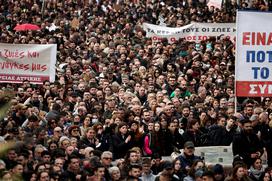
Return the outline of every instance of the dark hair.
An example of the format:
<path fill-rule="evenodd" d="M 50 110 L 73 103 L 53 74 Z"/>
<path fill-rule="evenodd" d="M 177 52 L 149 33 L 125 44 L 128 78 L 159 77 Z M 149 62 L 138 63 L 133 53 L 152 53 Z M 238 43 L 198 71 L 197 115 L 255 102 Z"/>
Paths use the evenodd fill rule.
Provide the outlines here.
<path fill-rule="evenodd" d="M 52 110 L 59 111 L 60 111 L 61 107 L 58 103 L 54 103 L 52 107 Z"/>
<path fill-rule="evenodd" d="M 31 114 L 28 118 L 28 121 L 33 122 L 35 122 L 39 120 L 38 117 L 32 114 L 32 116 Z"/>
<path fill-rule="evenodd" d="M 129 171 L 130 171 L 134 168 L 138 169 L 142 169 L 142 166 L 139 164 L 131 164 L 129 167 Z"/>
<path fill-rule="evenodd" d="M 46 171 L 42 171 L 38 173 L 37 176 L 37 180 L 40 180 L 41 176 L 41 174 L 45 172 L 46 174 L 47 172 L 49 177 L 50 177 L 49 173 Z M 37 173 L 36 171 L 35 173 Z M 50 179 L 49 178 L 49 180 L 50 180 Z"/>
<path fill-rule="evenodd" d="M 188 170 L 188 175 L 194 178 L 195 178 L 195 174 L 196 170 L 194 168 L 197 164 L 198 162 L 202 162 L 204 165 L 204 161 L 199 159 L 198 159 L 196 160 L 195 160 L 190 168 L 189 172 Z"/>
<path fill-rule="evenodd" d="M 199 124 L 199 120 L 197 119 L 192 119 L 188 121 L 187 129 L 191 129 L 193 125 L 194 125 L 198 122 Z"/>
<path fill-rule="evenodd" d="M 212 171 L 208 170 L 206 171 L 204 171 L 201 177 L 202 177 L 206 176 L 214 179 L 212 180 L 216 179 L 214 177 L 214 173 Z"/>
<path fill-rule="evenodd" d="M 94 171 L 96 171 L 100 168 L 105 168 L 102 164 L 101 162 L 98 162 L 95 164 Z"/>

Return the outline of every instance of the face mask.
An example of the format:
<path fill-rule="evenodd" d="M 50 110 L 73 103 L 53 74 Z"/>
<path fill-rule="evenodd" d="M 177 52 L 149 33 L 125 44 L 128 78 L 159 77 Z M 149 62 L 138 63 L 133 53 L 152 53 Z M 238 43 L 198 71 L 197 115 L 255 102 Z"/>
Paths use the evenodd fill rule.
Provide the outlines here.
<path fill-rule="evenodd" d="M 221 79 L 217 79 L 217 83 L 222 83 L 224 81 Z"/>
<path fill-rule="evenodd" d="M 93 125 L 94 124 L 98 122 L 98 119 L 97 118 L 93 118 L 92 121 Z"/>

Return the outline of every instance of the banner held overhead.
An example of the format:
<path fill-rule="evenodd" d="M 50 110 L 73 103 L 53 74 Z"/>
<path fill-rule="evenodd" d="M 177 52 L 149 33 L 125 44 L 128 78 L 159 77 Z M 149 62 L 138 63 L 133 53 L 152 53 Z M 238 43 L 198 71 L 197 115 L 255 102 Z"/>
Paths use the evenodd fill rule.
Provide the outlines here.
<path fill-rule="evenodd" d="M 236 97 L 272 97 L 272 51 L 271 47 L 272 43 L 272 33 L 271 29 L 272 25 L 272 13 L 262 12 L 238 11 L 237 16 L 237 27 L 236 50 L 236 69 L 235 73 L 236 77 Z"/>
<path fill-rule="evenodd" d="M 188 41 L 192 41 L 201 42 L 199 41 L 205 40 L 209 37 L 216 37 L 220 36 L 229 37 L 231 41 L 235 41 L 236 30 L 235 23 L 192 23 L 185 26 L 181 27 L 174 28 L 156 25 L 147 23 L 143 23 L 143 28 L 146 32 L 146 36 L 152 39 L 154 42 L 162 40 L 163 38 L 167 38 L 169 42 L 169 43 L 173 43 L 182 38 L 186 39 Z"/>
<path fill-rule="evenodd" d="M 48 80 L 51 82 L 55 82 L 55 74 L 56 54 L 57 46 L 54 44 L 41 45 L 31 44 L 6 44 L 0 43 L 0 82 L 13 83 L 21 83 L 25 80 L 29 81 L 36 84 L 42 84 L 44 80 Z"/>

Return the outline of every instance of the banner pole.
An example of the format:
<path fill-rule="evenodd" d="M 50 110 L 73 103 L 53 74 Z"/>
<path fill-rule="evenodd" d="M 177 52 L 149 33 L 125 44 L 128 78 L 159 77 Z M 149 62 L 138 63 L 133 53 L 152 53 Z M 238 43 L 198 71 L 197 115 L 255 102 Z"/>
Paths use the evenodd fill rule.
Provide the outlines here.
<path fill-rule="evenodd" d="M 43 20 L 44 13 L 45 1 L 46 0 L 43 0 L 42 7 L 41 11 L 42 9 L 42 18 Z"/>
<path fill-rule="evenodd" d="M 237 60 L 238 62 L 237 58 L 238 56 L 237 41 L 237 37 L 238 33 L 237 28 L 237 24 L 236 22 L 236 35 L 235 48 L 235 72 L 234 70 L 235 74 L 234 79 L 234 84 L 235 98 L 234 103 L 235 101 L 235 113 L 237 113 L 237 102 L 238 104 L 237 99 L 237 79 L 236 81 L 237 77 L 236 78 L 237 74 Z M 238 10 L 236 10 L 236 21 L 237 23 L 238 22 Z"/>

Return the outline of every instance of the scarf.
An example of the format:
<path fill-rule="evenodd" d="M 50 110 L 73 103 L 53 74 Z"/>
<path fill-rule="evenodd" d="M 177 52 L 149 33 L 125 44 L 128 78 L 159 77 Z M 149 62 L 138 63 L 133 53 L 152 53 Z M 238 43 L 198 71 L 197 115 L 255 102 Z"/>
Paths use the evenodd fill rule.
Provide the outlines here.
<path fill-rule="evenodd" d="M 258 169 L 253 168 L 253 166 L 250 167 L 250 172 L 255 178 L 259 180 L 259 179 L 264 171 L 264 170 L 262 167 L 261 170 L 256 170 Z"/>

